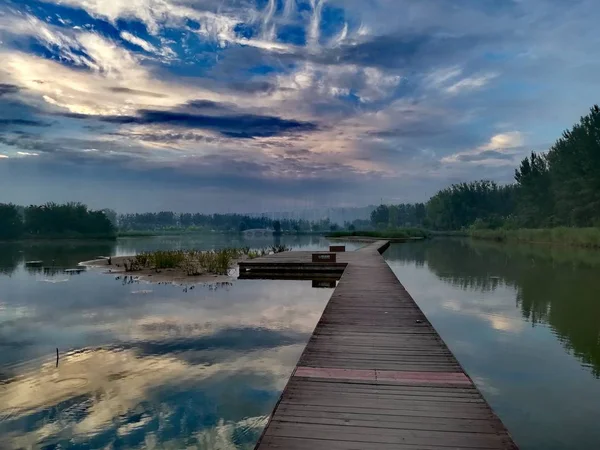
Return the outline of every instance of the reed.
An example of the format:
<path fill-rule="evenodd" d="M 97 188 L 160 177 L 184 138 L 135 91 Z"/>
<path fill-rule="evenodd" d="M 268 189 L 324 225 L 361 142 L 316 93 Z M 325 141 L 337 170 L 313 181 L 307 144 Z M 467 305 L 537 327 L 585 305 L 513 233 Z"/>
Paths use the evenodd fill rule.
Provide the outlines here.
<path fill-rule="evenodd" d="M 511 241 L 518 242 L 541 243 L 557 245 L 562 245 L 586 248 L 600 248 L 600 228 L 580 228 L 558 227 L 557 228 L 539 229 L 524 229 L 508 230 L 504 229 L 488 230 L 471 230 L 469 235 L 473 238 L 491 240 L 502 242 L 507 242 Z"/>

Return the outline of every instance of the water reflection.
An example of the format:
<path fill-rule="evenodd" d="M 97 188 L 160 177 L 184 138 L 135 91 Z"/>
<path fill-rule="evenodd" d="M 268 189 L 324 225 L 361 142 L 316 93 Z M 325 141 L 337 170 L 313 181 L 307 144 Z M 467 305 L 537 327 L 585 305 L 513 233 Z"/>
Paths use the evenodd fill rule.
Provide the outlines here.
<path fill-rule="evenodd" d="M 69 277 L 65 283 L 37 283 L 54 274 L 52 269 L 29 272 L 22 263 L 30 259 L 54 260 L 55 267 L 69 267 L 90 257 L 117 253 L 120 242 L 110 248 L 94 245 L 73 251 L 73 256 L 56 248 L 13 247 L 11 259 L 3 256 L 2 263 L 11 277 L 0 275 L 0 448 L 252 448 L 319 317 L 331 293 L 331 289 L 313 289 L 311 281 L 241 281 L 188 288 L 129 281 L 92 271 Z M 140 240 L 140 246 L 129 250 L 141 251 L 157 244 L 155 240 Z M 55 366 L 55 350 L 60 349 L 59 366 Z M 327 245 L 317 240 L 307 245 Z M 187 246 L 199 248 L 200 244 L 188 242 Z M 204 246 L 227 244 L 211 242 Z"/>
<path fill-rule="evenodd" d="M 392 246 L 385 257 L 393 261 L 413 261 L 417 264 L 424 264 L 442 280 L 465 290 L 494 291 L 504 285 L 516 290 L 515 301 L 521 311 L 523 317 L 533 325 L 541 323 L 550 325 L 567 350 L 572 351 L 585 365 L 591 365 L 595 376 L 600 376 L 600 305 L 597 298 L 600 291 L 600 279 L 597 274 L 600 267 L 600 253 L 589 251 L 526 245 L 514 246 L 464 240 L 445 240 L 423 245 Z"/>
<path fill-rule="evenodd" d="M 428 242 L 394 245 L 384 255 L 391 267 L 422 309 L 505 424 L 521 449 L 540 450 L 571 448 L 596 448 L 600 438 L 596 420 L 600 415 L 600 405 L 596 400 L 600 395 L 600 329 L 598 296 L 600 281 L 596 275 L 600 266 L 600 253 L 542 246 L 512 246 L 478 241 L 441 239 Z"/>
<path fill-rule="evenodd" d="M 210 250 L 234 247 L 266 248 L 275 245 L 284 245 L 294 249 L 309 250 L 326 250 L 331 242 L 322 236 L 307 235 L 251 238 L 236 234 L 231 235 L 217 234 L 209 235 L 192 234 L 180 236 L 164 236 L 133 238 L 121 238 L 115 241 L 94 240 L 25 241 L 14 243 L 0 242 L 0 275 L 12 275 L 20 265 L 28 261 L 41 261 L 42 265 L 38 267 L 28 267 L 34 274 L 43 266 L 46 270 L 75 268 L 79 262 L 97 258 L 101 256 L 116 256 L 131 255 L 146 251 L 184 249 Z M 361 247 L 363 244 L 350 242 L 345 244 L 348 251 Z"/>
<path fill-rule="evenodd" d="M 214 250 L 229 247 L 267 248 L 276 245 L 284 245 L 296 250 L 320 250 L 327 249 L 331 242 L 322 236 L 314 235 L 286 235 L 275 237 L 267 237 L 249 238 L 239 234 L 231 235 L 215 234 L 211 235 L 166 236 L 143 238 L 122 238 L 117 241 L 117 246 L 111 255 L 130 255 L 142 251 L 183 249 Z M 358 248 L 365 244 L 351 242 L 345 244 L 348 251 Z"/>
<path fill-rule="evenodd" d="M 167 353 L 163 355 L 143 356 L 133 350 L 121 349 L 87 349 L 71 353 L 61 359 L 58 369 L 51 363 L 45 363 L 39 369 L 21 374 L 17 380 L 6 382 L 0 394 L 0 412 L 3 444 L 13 448 L 73 442 L 84 447 L 103 448 L 107 445 L 135 447 L 143 444 L 149 438 L 162 445 L 171 442 L 183 446 L 199 444 L 199 440 L 213 440 L 218 437 L 230 447 L 253 444 L 265 421 L 265 405 L 274 402 L 273 393 L 283 389 L 282 379 L 289 374 L 288 365 L 294 362 L 303 345 L 299 344 L 265 349 L 255 349 L 243 355 L 222 355 L 214 362 L 194 363 Z M 214 428 L 227 423 L 232 433 L 224 436 Z"/>
<path fill-rule="evenodd" d="M 26 261 L 43 261 L 45 266 L 49 266 L 63 268 L 72 268 L 76 267 L 78 262 L 91 255 L 104 255 L 109 254 L 115 249 L 115 243 L 111 241 L 86 241 L 68 240 L 66 241 L 52 241 L 8 243 L 0 244 L 0 271 L 9 274 L 15 271 L 19 264 Z"/>

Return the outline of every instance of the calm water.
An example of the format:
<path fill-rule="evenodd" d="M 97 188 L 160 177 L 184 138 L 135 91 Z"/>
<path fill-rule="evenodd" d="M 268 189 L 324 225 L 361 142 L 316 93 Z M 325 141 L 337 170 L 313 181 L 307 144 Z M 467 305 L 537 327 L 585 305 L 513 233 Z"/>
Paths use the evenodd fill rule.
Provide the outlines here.
<path fill-rule="evenodd" d="M 101 255 L 129 254 L 144 250 L 187 247 L 204 249 L 240 245 L 261 247 L 273 241 L 235 241 L 224 236 L 206 237 L 128 239 L 111 243 L 61 243 L 0 246 L 0 448 L 186 448 L 217 449 L 252 448 L 333 290 L 312 288 L 311 281 L 236 281 L 231 285 L 200 286 L 187 290 L 182 286 L 127 283 L 93 270 L 79 275 L 67 275 L 59 269 L 75 267 L 77 262 Z M 282 238 L 282 243 L 295 248 L 325 249 L 329 243 L 321 238 L 305 237 L 300 239 Z M 23 261 L 40 259 L 52 269 L 24 268 Z M 55 353 L 57 346 L 61 354 L 57 368 Z"/>
<path fill-rule="evenodd" d="M 524 245 L 516 246 L 456 240 L 435 240 L 430 242 L 392 246 L 385 255 L 389 264 L 476 383 L 522 449 L 600 449 L 600 379 L 600 253 Z"/>
<path fill-rule="evenodd" d="M 331 293 L 331 289 L 311 289 L 311 281 L 236 281 L 231 285 L 201 286 L 185 291 L 184 287 L 131 283 L 94 271 L 68 276 L 60 270 L 97 256 L 130 254 L 144 250 L 179 248 L 216 248 L 236 245 L 267 246 L 273 241 L 235 241 L 224 236 L 206 237 L 123 239 L 114 244 L 79 243 L 0 245 L 0 448 L 187 448 L 216 449 L 252 448 Z M 492 405 L 522 449 L 599 448 L 600 439 L 600 379 L 600 253 L 526 246 L 513 247 L 457 240 L 436 240 L 423 243 L 393 245 L 384 256 Z M 284 237 L 282 243 L 295 248 L 323 249 L 329 242 L 313 236 L 294 240 Z M 39 259 L 52 269 L 26 269 L 22 261 Z M 57 369 L 54 348 L 62 352 Z"/>

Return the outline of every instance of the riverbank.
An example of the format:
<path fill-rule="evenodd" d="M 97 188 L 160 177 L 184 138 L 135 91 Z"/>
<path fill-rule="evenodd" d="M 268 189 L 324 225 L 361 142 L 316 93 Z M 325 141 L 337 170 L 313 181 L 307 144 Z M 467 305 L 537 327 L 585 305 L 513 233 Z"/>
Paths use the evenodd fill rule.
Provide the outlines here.
<path fill-rule="evenodd" d="M 526 229 L 506 230 L 502 229 L 492 230 L 472 230 L 467 234 L 474 239 L 492 240 L 499 242 L 519 242 L 537 244 L 546 244 L 587 248 L 596 249 L 600 249 L 600 228 L 578 228 L 559 227 L 548 229 Z"/>
<path fill-rule="evenodd" d="M 419 228 L 401 228 L 399 229 L 394 229 L 371 231 L 338 231 L 329 233 L 324 236 L 328 238 L 355 240 L 360 238 L 383 239 L 400 242 L 411 240 L 425 239 L 430 237 L 431 233 L 427 230 Z"/>
<path fill-rule="evenodd" d="M 125 230 L 117 232 L 117 237 L 148 237 L 171 236 L 204 235 L 228 235 L 244 237 L 245 234 L 231 231 L 187 229 L 170 229 L 166 230 Z M 272 235 L 268 235 L 267 237 L 296 236 L 315 236 L 324 235 L 325 231 L 318 231 L 288 232 L 287 231 L 279 234 L 273 233 Z"/>

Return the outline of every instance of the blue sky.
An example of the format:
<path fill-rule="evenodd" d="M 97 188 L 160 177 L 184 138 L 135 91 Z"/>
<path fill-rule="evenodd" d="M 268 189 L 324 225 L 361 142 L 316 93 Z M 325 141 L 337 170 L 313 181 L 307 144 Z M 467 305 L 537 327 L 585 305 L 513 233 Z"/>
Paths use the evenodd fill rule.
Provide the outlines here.
<path fill-rule="evenodd" d="M 0 200 L 27 204 L 49 201 L 83 201 L 95 207 L 111 207 L 123 211 L 162 210 L 219 212 L 276 210 L 321 206 L 358 206 L 370 203 L 424 201 L 437 190 L 453 182 L 486 178 L 508 183 L 519 160 L 531 150 L 544 150 L 599 99 L 600 37 L 596 31 L 600 16 L 600 4 L 595 0 L 93 0 L 1 0 L 0 13 Z"/>

